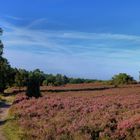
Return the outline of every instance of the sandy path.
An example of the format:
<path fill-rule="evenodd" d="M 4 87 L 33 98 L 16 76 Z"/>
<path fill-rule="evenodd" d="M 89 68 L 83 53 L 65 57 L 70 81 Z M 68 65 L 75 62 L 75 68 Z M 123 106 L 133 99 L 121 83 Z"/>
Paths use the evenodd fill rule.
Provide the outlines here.
<path fill-rule="evenodd" d="M 5 138 L 3 133 L 2 130 L 4 123 L 5 125 L 7 114 L 8 116 L 8 111 L 10 107 L 10 104 L 8 104 L 4 102 L 0 102 L 0 140 L 6 140 L 6 138 Z"/>

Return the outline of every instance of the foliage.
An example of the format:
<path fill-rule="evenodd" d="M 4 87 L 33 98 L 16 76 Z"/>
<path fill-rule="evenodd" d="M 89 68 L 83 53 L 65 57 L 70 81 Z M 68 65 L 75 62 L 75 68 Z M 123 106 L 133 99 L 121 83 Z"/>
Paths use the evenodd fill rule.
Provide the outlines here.
<path fill-rule="evenodd" d="M 44 85 L 50 86 L 48 85 L 55 86 L 59 86 L 67 84 L 71 83 L 69 84 L 74 84 L 87 83 L 91 83 L 98 82 L 96 81 L 103 82 L 101 81 L 92 79 L 88 79 L 76 78 L 70 78 L 64 75 L 59 74 L 55 75 L 50 74 L 46 74 L 45 79 L 43 82 L 43 86 Z"/>
<path fill-rule="evenodd" d="M 0 39 L 0 92 L 4 92 L 4 91 L 7 87 L 11 85 L 11 67 L 6 58 L 3 58 L 2 54 L 3 56 L 3 45 Z M 2 30 L 0 27 L 0 35 L 1 35 L 3 31 Z"/>
<path fill-rule="evenodd" d="M 70 83 L 73 84 L 78 84 L 86 82 L 85 81 L 85 79 L 77 78 L 70 78 Z"/>
<path fill-rule="evenodd" d="M 7 60 L 8 59 L 6 59 L 2 57 L 0 57 L 0 92 L 2 92 L 6 89 L 10 82 L 10 79 L 9 79 L 11 68 Z"/>
<path fill-rule="evenodd" d="M 18 87 L 22 87 L 27 85 L 27 81 L 29 73 L 27 73 L 29 72 L 23 69 L 15 69 L 15 85 Z"/>
<path fill-rule="evenodd" d="M 57 86 L 64 85 L 68 83 L 69 83 L 69 78 L 68 77 L 64 75 L 64 76 L 60 74 L 55 75 L 49 74 L 47 75 L 46 76 L 44 82 L 43 80 L 43 85 L 45 85 L 50 86 L 48 85 Z"/>
<path fill-rule="evenodd" d="M 112 76 L 112 80 L 113 84 L 118 85 L 131 84 L 135 83 L 135 79 L 134 81 L 133 77 L 130 77 L 132 76 L 125 74 L 127 73 L 121 73 L 117 75 L 116 74 L 113 78 Z"/>
<path fill-rule="evenodd" d="M 57 86 L 64 85 L 68 83 L 68 78 L 65 76 L 60 75 L 62 74 L 57 74 L 55 78 L 55 80 L 54 85 Z"/>
<path fill-rule="evenodd" d="M 46 74 L 42 71 L 38 70 L 40 69 L 36 69 L 32 72 L 29 72 L 29 75 L 33 75 L 31 74 L 36 75 L 34 76 L 38 79 L 40 87 L 43 83 L 43 82 L 45 79 Z"/>
<path fill-rule="evenodd" d="M 55 76 L 51 74 L 47 74 L 44 81 L 43 80 L 43 85 L 50 86 L 48 85 L 52 85 L 53 86 L 55 82 Z"/>

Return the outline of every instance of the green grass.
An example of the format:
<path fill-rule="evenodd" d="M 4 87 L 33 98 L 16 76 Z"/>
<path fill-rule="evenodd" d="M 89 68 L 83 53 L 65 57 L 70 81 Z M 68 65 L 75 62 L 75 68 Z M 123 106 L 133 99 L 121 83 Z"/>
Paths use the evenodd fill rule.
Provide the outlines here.
<path fill-rule="evenodd" d="M 10 104 L 13 103 L 14 99 L 15 99 L 15 95 L 5 96 L 2 94 L 0 94 L 0 100 L 1 102 L 10 103 Z"/>
<path fill-rule="evenodd" d="M 17 122 L 14 120 L 11 120 L 7 121 L 3 128 L 4 133 L 7 139 L 8 140 L 26 140 L 23 135 L 22 131 L 18 126 Z"/>
<path fill-rule="evenodd" d="M 7 139 L 8 140 L 26 140 L 25 136 L 24 135 L 23 130 L 19 127 L 17 119 L 12 115 L 12 107 L 9 111 L 8 115 L 6 120 L 7 120 L 3 127 L 3 131 L 5 135 L 5 136 Z"/>
<path fill-rule="evenodd" d="M 17 121 L 13 116 L 10 108 L 8 115 L 6 119 L 6 121 L 4 125 L 2 131 L 3 129 L 4 134 L 7 139 L 8 140 L 26 140 L 23 135 L 23 132 L 21 128 L 19 128 Z M 15 96 L 16 95 L 11 95 L 13 94 L 6 96 L 5 96 L 2 94 L 0 94 L 0 103 L 3 103 L 12 104 L 14 100 Z M 5 93 L 4 93 L 5 95 L 7 94 Z"/>

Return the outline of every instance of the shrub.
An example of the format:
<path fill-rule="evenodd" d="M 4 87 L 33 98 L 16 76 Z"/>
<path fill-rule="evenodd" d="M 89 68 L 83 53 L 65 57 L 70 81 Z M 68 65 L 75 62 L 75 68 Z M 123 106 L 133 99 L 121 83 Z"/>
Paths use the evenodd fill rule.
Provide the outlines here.
<path fill-rule="evenodd" d="M 33 72 L 32 73 L 31 72 L 27 81 L 27 88 L 26 95 L 29 97 L 33 97 L 37 98 L 41 96 L 40 89 L 40 80 L 38 76 L 39 75 L 35 75 L 37 74 Z"/>

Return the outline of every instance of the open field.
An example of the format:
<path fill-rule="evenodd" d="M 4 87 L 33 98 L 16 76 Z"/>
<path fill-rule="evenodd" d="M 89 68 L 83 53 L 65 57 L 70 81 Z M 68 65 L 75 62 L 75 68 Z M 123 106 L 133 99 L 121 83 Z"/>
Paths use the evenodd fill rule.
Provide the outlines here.
<path fill-rule="evenodd" d="M 124 140 L 139 140 L 140 138 L 140 89 L 139 85 L 130 85 L 130 86 L 118 88 L 112 88 L 103 90 L 79 91 L 55 92 L 45 92 L 46 87 L 43 87 L 43 97 L 37 99 L 33 98 L 29 100 L 23 93 L 17 95 L 13 105 L 10 110 L 10 116 L 15 119 L 8 122 L 7 125 L 8 129 L 11 130 L 12 124 L 16 124 L 15 129 L 17 126 L 18 131 L 14 130 L 12 133 L 14 137 L 14 135 L 19 136 L 19 140 L 22 139 L 33 140 Z M 66 88 L 67 87 L 57 87 L 57 89 Z M 85 87 L 82 85 L 75 85 L 76 87 L 80 86 Z M 68 88 L 73 87 L 73 85 L 69 85 Z"/>

